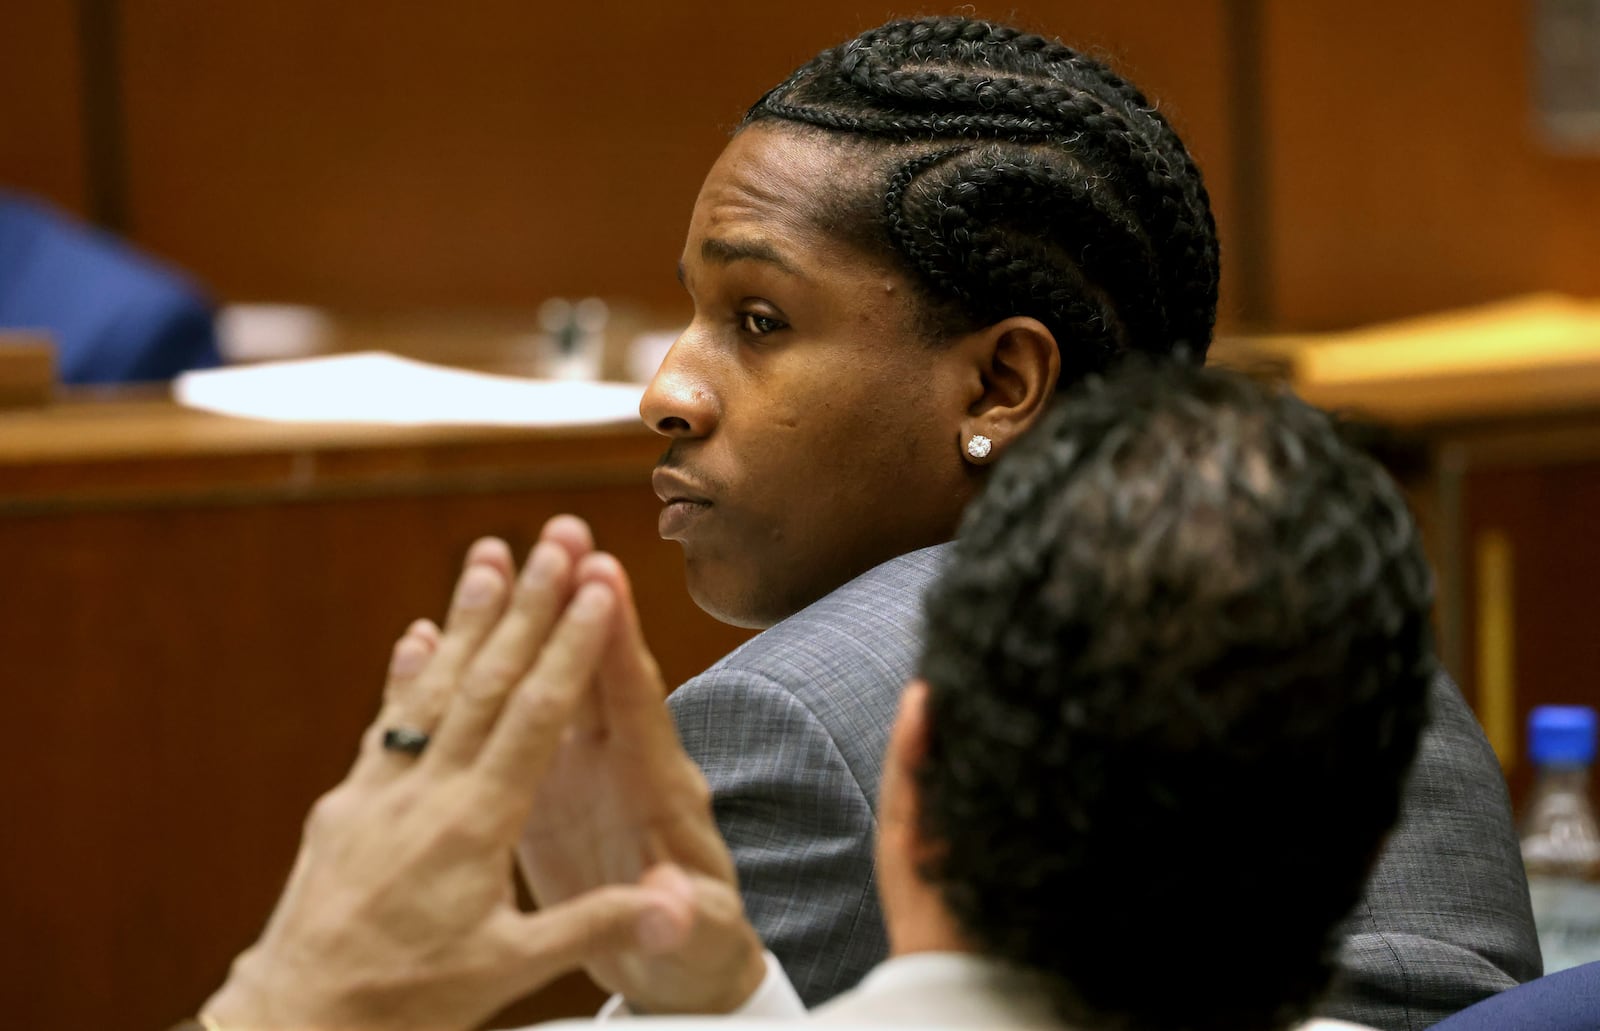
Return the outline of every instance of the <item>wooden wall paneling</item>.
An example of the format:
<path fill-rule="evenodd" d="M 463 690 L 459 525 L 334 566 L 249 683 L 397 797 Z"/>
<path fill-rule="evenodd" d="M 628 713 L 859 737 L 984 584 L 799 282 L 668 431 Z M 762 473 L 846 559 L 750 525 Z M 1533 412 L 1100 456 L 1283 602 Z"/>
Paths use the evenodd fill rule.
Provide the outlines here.
<path fill-rule="evenodd" d="M 0 187 L 34 194 L 82 216 L 89 212 L 89 183 L 86 162 L 78 4 L 64 0 L 0 5 Z"/>
<path fill-rule="evenodd" d="M 1543 151 L 1533 131 L 1528 2 L 1487 0 L 1466 7 L 1448 0 L 1425 0 L 1404 4 L 1354 0 L 1341 3 L 1266 3 L 1266 103 L 1272 174 L 1270 197 L 1276 310 L 1280 329 L 1340 328 L 1552 287 L 1580 294 L 1600 294 L 1600 159 L 1557 156 Z"/>
<path fill-rule="evenodd" d="M 725 2 L 694 9 L 603 0 L 554 15 L 544 6 L 499 0 L 447 7 L 360 2 L 331 6 L 307 0 L 244 7 L 188 1 L 129 9 L 126 38 L 132 218 L 140 239 L 202 272 L 225 296 L 377 307 L 524 306 L 551 294 L 620 293 L 663 306 L 680 304 L 673 270 L 699 181 L 750 98 L 789 65 L 790 53 L 826 39 L 797 12 Z"/>
<path fill-rule="evenodd" d="M 121 34 L 123 3 L 119 0 L 77 0 L 84 103 L 85 149 L 89 189 L 89 217 L 98 225 L 112 233 L 125 234 L 127 228 L 125 130 L 121 67 L 124 50 Z"/>
<path fill-rule="evenodd" d="M 1485 618 L 1494 619 L 1498 606 L 1509 610 L 1509 754 L 1502 753 L 1515 804 L 1520 805 L 1531 785 L 1531 769 L 1526 758 L 1526 720 L 1531 709 L 1538 704 L 1584 704 L 1600 707 L 1600 687 L 1592 672 L 1600 667 L 1600 634 L 1595 633 L 1596 613 L 1600 611 L 1600 545 L 1594 533 L 1594 513 L 1600 511 L 1600 437 L 1590 432 L 1590 458 L 1551 460 L 1532 453 L 1523 461 L 1468 463 L 1463 480 L 1463 538 L 1460 542 L 1465 636 L 1463 686 L 1482 715 L 1495 708 L 1495 700 L 1485 696 L 1486 679 L 1480 666 Z M 1503 574 L 1509 584 L 1508 598 L 1488 597 L 1497 556 L 1483 547 L 1497 536 L 1503 541 Z"/>
<path fill-rule="evenodd" d="M 746 106 L 812 53 L 896 12 L 833 0 L 798 6 L 713 2 L 668 6 L 601 0 L 553 15 L 542 5 L 496 0 L 444 7 L 357 1 L 333 6 L 305 0 L 241 6 L 176 0 L 123 7 L 130 223 L 140 242 L 192 269 L 228 299 L 285 299 L 351 307 L 522 307 L 554 295 L 599 293 L 678 313 L 685 306 L 672 273 L 699 182 Z M 1140 0 L 1121 4 L 1041 3 L 1022 12 L 1025 22 L 1110 52 L 1176 116 L 1207 166 L 1220 209 L 1228 206 L 1219 1 L 1175 5 Z"/>
<path fill-rule="evenodd" d="M 583 513 L 633 573 L 644 620 L 665 672 L 675 682 L 697 672 L 747 634 L 711 622 L 685 595 L 677 547 L 653 539 L 657 500 L 642 485 L 419 492 L 382 496 L 90 505 L 0 515 L 0 564 L 14 588 L 0 594 L 0 639 L 15 734 L 0 798 L 14 831 L 0 859 L 0 907 L 9 915 L 2 1005 L 9 1023 L 45 1031 L 108 1026 L 161 1027 L 188 1012 L 223 978 L 230 956 L 254 938 L 282 883 L 307 805 L 343 775 L 362 727 L 372 717 L 391 640 L 415 615 L 440 615 L 465 548 L 478 535 L 498 532 L 524 553 L 543 519 L 561 510 Z M 579 981 L 526 1010 L 538 1017 L 584 1010 L 594 999 Z"/>

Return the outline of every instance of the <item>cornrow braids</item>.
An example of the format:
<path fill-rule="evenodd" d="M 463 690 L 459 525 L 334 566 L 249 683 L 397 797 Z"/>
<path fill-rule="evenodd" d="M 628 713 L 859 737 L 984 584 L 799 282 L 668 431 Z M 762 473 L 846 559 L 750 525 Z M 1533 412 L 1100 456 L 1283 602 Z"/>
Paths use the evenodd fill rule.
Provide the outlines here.
<path fill-rule="evenodd" d="M 912 273 L 939 319 L 933 331 L 941 336 L 1018 315 L 1033 316 L 1052 330 L 1061 348 L 1063 384 L 1106 369 L 1125 353 L 1205 355 L 1215 320 L 1219 257 L 1215 225 L 1201 175 L 1176 133 L 1138 90 L 1100 63 L 1055 41 L 992 23 L 955 16 L 891 22 L 815 57 L 753 105 L 741 126 L 772 122 L 808 127 L 884 152 L 873 199 L 841 198 L 827 221 L 847 228 L 863 212 L 873 225 L 858 229 L 865 241 L 889 248 Z"/>

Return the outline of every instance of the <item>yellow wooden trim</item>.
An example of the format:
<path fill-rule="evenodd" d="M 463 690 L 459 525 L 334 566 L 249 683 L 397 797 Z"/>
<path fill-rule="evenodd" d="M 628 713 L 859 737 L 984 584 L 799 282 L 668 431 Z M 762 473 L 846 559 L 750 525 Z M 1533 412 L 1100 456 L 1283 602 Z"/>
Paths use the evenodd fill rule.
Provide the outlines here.
<path fill-rule="evenodd" d="M 1488 739 L 1504 769 L 1510 769 L 1516 761 L 1517 741 L 1514 666 L 1514 568 L 1512 543 L 1503 531 L 1488 530 L 1479 533 L 1475 542 L 1476 586 L 1476 680 L 1478 714 Z"/>

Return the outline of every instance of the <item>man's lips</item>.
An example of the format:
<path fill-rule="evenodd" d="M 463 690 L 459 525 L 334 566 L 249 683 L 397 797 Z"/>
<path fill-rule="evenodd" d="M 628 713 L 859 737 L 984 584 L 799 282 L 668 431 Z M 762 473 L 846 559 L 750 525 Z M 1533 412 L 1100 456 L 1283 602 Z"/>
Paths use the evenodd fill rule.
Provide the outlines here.
<path fill-rule="evenodd" d="M 704 489 L 688 477 L 666 467 L 657 467 L 652 476 L 652 485 L 655 492 L 665 505 L 658 519 L 658 533 L 664 539 L 682 539 L 689 531 L 693 523 L 711 508 L 711 503 Z"/>
<path fill-rule="evenodd" d="M 710 500 L 706 491 L 691 479 L 676 471 L 665 467 L 657 467 L 652 474 L 652 486 L 658 498 L 669 505 L 680 501 L 699 505 L 710 505 Z"/>

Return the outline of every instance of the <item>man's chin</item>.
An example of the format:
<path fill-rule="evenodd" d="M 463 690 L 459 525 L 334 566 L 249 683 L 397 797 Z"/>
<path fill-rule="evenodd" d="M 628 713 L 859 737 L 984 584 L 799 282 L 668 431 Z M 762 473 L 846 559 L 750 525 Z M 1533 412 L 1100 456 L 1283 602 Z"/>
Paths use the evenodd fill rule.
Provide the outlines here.
<path fill-rule="evenodd" d="M 712 564 L 694 558 L 685 552 L 686 583 L 689 595 L 696 605 L 719 622 L 746 629 L 766 629 L 783 618 L 788 613 L 773 615 L 769 607 L 760 604 L 755 592 L 745 586 L 732 583 L 725 577 L 716 575 L 720 570 L 712 568 Z"/>

